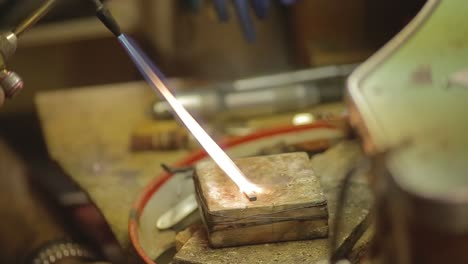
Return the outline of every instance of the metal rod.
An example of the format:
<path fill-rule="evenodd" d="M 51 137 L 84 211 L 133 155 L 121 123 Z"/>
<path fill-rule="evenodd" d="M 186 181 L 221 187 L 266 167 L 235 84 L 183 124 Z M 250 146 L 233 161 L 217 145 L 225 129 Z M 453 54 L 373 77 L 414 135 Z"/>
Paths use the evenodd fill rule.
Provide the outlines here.
<path fill-rule="evenodd" d="M 48 0 L 44 3 L 27 18 L 16 27 L 14 31 L 15 35 L 18 36 L 25 32 L 27 30 L 34 25 L 53 8 L 54 5 L 56 4 L 57 0 Z"/>

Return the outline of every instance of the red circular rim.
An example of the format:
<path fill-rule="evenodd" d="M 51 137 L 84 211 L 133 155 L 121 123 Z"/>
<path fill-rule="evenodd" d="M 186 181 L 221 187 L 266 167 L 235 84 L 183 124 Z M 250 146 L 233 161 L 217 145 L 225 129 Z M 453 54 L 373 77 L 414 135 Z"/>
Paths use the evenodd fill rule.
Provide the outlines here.
<path fill-rule="evenodd" d="M 148 257 L 139 243 L 138 234 L 138 222 L 142 212 L 152 195 L 168 181 L 173 175 L 167 172 L 163 172 L 153 180 L 146 186 L 133 204 L 131 209 L 128 226 L 130 239 L 133 246 L 137 253 L 144 262 L 148 264 L 157 264 L 156 262 Z M 220 145 L 223 149 L 235 146 L 244 143 L 271 136 L 313 129 L 322 129 L 320 128 L 336 129 L 336 126 L 326 122 L 316 122 L 312 124 L 297 126 L 287 126 L 271 129 L 259 131 L 245 136 L 229 139 L 221 142 Z M 206 152 L 203 150 L 197 150 L 172 165 L 174 167 L 182 167 L 191 165 L 207 156 Z"/>

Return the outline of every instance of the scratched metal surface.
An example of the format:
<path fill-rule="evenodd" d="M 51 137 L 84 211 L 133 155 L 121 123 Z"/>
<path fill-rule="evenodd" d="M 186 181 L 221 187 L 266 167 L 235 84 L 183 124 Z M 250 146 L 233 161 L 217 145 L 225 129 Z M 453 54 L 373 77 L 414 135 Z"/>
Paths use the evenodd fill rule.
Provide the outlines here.
<path fill-rule="evenodd" d="M 102 212 L 120 243 L 126 248 L 130 245 L 127 228 L 128 218 L 131 206 L 137 196 L 148 182 L 161 172 L 160 163 L 171 163 L 181 158 L 187 152 L 183 151 L 169 152 L 153 152 L 131 153 L 129 149 L 129 140 L 131 131 L 142 121 L 149 119 L 147 111 L 155 98 L 152 91 L 143 83 L 138 82 L 132 83 L 57 91 L 42 93 L 36 98 L 36 102 L 45 138 L 50 156 L 60 164 L 73 180 L 77 182 L 88 194 Z M 171 240 L 176 234 L 171 234 Z"/>

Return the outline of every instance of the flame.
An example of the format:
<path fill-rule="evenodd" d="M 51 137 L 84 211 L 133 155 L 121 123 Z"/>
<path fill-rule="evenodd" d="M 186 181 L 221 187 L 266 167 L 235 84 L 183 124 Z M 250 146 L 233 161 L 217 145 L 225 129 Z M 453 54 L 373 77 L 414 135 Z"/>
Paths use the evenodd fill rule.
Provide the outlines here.
<path fill-rule="evenodd" d="M 261 192 L 261 188 L 250 182 L 232 160 L 217 144 L 198 123 L 175 97 L 162 80 L 162 75 L 138 47 L 137 45 L 124 35 L 120 35 L 119 39 L 147 81 L 155 91 L 160 93 L 162 97 L 166 100 L 180 120 L 214 161 L 237 186 L 240 190 L 248 196 L 254 195 Z"/>

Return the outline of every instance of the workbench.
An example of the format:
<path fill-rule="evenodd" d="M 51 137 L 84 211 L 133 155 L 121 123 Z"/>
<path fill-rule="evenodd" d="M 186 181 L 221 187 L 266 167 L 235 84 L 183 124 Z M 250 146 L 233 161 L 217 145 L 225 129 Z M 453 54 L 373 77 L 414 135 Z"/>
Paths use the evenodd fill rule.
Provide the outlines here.
<path fill-rule="evenodd" d="M 151 106 L 156 97 L 146 84 L 141 82 L 129 83 L 46 92 L 36 96 L 36 103 L 49 154 L 80 187 L 88 193 L 89 197 L 101 211 L 121 246 L 125 249 L 131 248 L 128 232 L 128 219 L 131 206 L 144 187 L 161 172 L 161 163 L 171 164 L 188 153 L 186 150 L 165 152 L 152 151 L 135 153 L 130 151 L 130 136 L 133 129 L 140 123 L 151 120 Z M 356 144 L 350 148 L 342 148 L 329 154 L 325 161 L 319 156 L 316 165 L 318 172 L 323 171 L 325 175 L 343 175 L 347 167 L 356 155 Z M 345 220 L 346 232 L 339 240 L 344 240 L 352 229 L 365 217 L 370 199 L 361 197 L 362 191 L 360 186 L 357 191 L 360 201 L 350 201 L 358 205 Z M 173 243 L 175 234 L 164 237 L 165 243 Z M 341 176 L 329 178 L 338 182 Z M 370 237 L 366 236 L 365 245 Z"/>
<path fill-rule="evenodd" d="M 123 248 L 128 248 L 130 244 L 128 236 L 127 223 L 131 205 L 144 186 L 152 179 L 161 172 L 161 163 L 170 164 L 185 155 L 187 151 L 155 152 L 146 152 L 134 153 L 129 150 L 130 136 L 132 129 L 141 122 L 151 118 L 149 110 L 155 99 L 154 92 L 141 82 L 92 87 L 56 91 L 39 94 L 36 99 L 36 103 L 48 150 L 51 158 L 59 163 L 67 174 L 87 192 L 90 198 L 101 211 L 119 242 Z"/>

